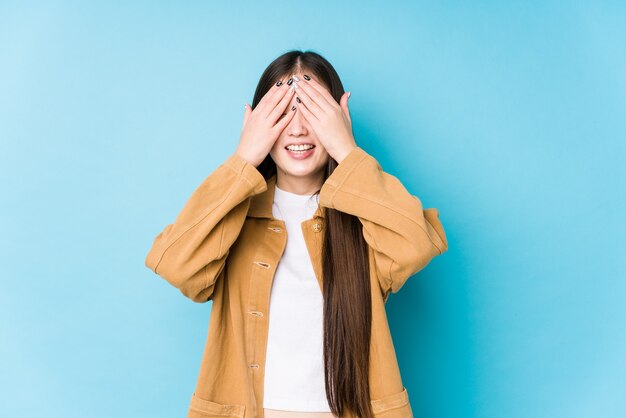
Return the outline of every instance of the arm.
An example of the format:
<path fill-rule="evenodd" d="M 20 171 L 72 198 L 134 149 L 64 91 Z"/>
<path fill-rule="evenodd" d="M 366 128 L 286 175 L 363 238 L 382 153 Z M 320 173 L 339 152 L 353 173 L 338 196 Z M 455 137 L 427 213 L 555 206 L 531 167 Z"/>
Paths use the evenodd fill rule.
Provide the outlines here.
<path fill-rule="evenodd" d="M 325 182 L 320 192 L 319 205 L 339 210 L 358 217 L 362 224 L 364 238 L 373 251 L 376 271 L 385 300 L 390 291 L 394 293 L 398 292 L 408 278 L 426 266 L 432 258 L 443 253 L 449 248 L 445 233 L 435 208 L 423 209 L 422 204 L 418 197 L 410 194 L 397 178 L 383 171 L 376 159 L 357 146 L 342 160 Z"/>
<path fill-rule="evenodd" d="M 250 197 L 268 189 L 263 175 L 254 166 L 234 153 L 205 179 L 193 193 L 173 223 L 168 225 L 157 235 L 145 260 L 145 265 L 177 288 L 188 298 L 197 303 L 206 302 L 212 298 L 215 282 L 222 273 L 230 248 L 241 232 L 250 204 Z"/>

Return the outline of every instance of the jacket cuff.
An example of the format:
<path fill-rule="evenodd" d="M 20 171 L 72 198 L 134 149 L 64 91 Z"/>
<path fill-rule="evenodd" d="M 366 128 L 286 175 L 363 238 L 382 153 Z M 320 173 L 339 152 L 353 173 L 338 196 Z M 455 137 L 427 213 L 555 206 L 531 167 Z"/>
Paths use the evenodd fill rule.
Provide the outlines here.
<path fill-rule="evenodd" d="M 332 203 L 331 203 L 336 192 L 340 189 L 342 185 L 363 160 L 370 155 L 360 147 L 356 146 L 336 167 L 329 177 L 325 181 L 320 191 L 319 198 L 319 204 L 323 206 L 333 208 Z"/>
<path fill-rule="evenodd" d="M 253 190 L 253 195 L 259 194 L 267 190 L 267 185 L 265 179 L 260 171 L 251 163 L 241 157 L 235 152 L 230 155 L 224 162 L 223 164 L 231 169 L 243 179 L 248 182 Z"/>

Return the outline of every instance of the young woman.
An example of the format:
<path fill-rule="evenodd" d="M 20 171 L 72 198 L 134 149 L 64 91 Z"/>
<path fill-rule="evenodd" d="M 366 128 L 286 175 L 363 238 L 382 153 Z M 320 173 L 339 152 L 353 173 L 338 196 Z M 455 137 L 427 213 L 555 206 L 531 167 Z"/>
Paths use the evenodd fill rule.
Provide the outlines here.
<path fill-rule="evenodd" d="M 376 159 L 356 144 L 352 131 L 348 97 L 336 72 L 328 61 L 315 52 L 290 51 L 275 59 L 262 74 L 251 107 L 247 103 L 238 147 L 194 192 L 174 222 L 157 235 L 144 263 L 195 302 L 213 301 L 207 339 L 196 388 L 191 397 L 188 417 L 292 418 L 360 417 L 413 418 L 408 393 L 403 385 L 384 308 L 389 294 L 398 292 L 407 279 L 449 248 L 436 208 L 423 209 L 420 199 L 409 193 L 397 178 L 383 171 Z"/>

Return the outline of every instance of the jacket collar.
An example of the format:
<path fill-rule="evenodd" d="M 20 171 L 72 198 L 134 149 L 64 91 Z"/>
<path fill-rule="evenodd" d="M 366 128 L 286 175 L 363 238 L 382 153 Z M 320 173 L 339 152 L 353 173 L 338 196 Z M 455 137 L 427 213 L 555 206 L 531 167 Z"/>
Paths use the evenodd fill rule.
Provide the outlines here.
<path fill-rule="evenodd" d="M 270 178 L 266 180 L 267 188 L 264 192 L 252 196 L 250 205 L 247 217 L 255 217 L 273 219 L 273 215 L 272 208 L 274 196 L 276 180 L 276 174 L 273 174 Z M 325 212 L 325 208 L 319 205 L 313 216 L 314 218 L 319 217 L 324 218 Z"/>

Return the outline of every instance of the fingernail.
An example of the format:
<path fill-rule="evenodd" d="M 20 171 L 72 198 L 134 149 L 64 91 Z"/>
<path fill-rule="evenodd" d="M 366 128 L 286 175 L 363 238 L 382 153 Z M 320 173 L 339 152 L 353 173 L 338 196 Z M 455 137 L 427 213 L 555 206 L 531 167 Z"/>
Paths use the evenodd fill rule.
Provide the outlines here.
<path fill-rule="evenodd" d="M 348 100 L 350 98 L 351 94 L 351 92 L 348 92 Z"/>
<path fill-rule="evenodd" d="M 300 81 L 299 77 L 298 77 L 295 75 L 294 74 L 293 78 L 296 82 Z"/>
<path fill-rule="evenodd" d="M 304 74 L 303 77 L 304 79 L 308 81 L 309 79 L 310 81 L 310 77 L 308 75 Z"/>
<path fill-rule="evenodd" d="M 299 103 L 301 103 L 301 99 L 300 101 L 299 97 L 296 96 L 296 101 Z"/>
<path fill-rule="evenodd" d="M 278 87 L 282 85 L 283 83 L 281 79 L 280 81 L 278 81 L 275 85 Z"/>
<path fill-rule="evenodd" d="M 296 108 L 296 107 L 294 104 L 291 109 L 293 112 Z"/>
<path fill-rule="evenodd" d="M 291 78 L 287 81 L 287 85 L 291 85 L 293 82 L 293 78 Z"/>

